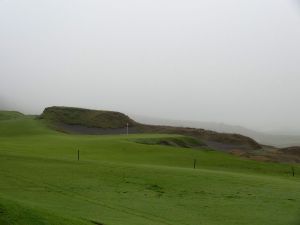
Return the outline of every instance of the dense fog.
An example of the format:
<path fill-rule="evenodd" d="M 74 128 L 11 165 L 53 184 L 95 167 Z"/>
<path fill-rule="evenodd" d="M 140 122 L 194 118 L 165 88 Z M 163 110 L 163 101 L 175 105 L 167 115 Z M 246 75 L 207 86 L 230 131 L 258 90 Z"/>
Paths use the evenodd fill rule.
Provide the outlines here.
<path fill-rule="evenodd" d="M 185 1 L 173 0 L 104 0 L 42 1 L 0 0 L 0 108 L 17 110 L 30 114 L 40 114 L 45 106 L 62 105 L 121 111 L 125 113 L 166 119 L 217 122 L 243 126 L 259 130 L 297 130 L 300 126 L 299 108 L 300 84 L 300 11 L 299 2 L 294 0 L 231 0 L 225 1 L 215 0 L 203 1 L 189 0 Z"/>

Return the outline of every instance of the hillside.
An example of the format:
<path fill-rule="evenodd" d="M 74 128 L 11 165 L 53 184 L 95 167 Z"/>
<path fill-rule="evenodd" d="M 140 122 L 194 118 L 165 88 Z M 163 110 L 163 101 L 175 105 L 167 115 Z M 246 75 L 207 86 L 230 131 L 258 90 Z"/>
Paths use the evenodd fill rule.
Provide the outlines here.
<path fill-rule="evenodd" d="M 253 139 L 257 142 L 264 145 L 270 145 L 275 146 L 279 148 L 283 148 L 289 146 L 296 146 L 300 145 L 300 136 L 295 133 L 284 134 L 284 132 L 280 133 L 270 132 L 263 132 L 250 129 L 240 126 L 226 124 L 222 123 L 210 122 L 206 122 L 183 120 L 176 120 L 155 118 L 144 116 L 136 115 L 134 114 L 130 116 L 135 120 L 147 124 L 155 125 L 159 124 L 160 125 L 180 127 L 190 127 L 202 129 L 209 130 L 221 133 L 234 133 L 243 135 L 249 137 Z"/>
<path fill-rule="evenodd" d="M 291 155 L 299 160 L 297 161 L 300 162 L 300 146 L 294 146 L 292 147 L 291 147 L 279 149 L 279 153 L 280 152 L 284 155 Z"/>
<path fill-rule="evenodd" d="M 121 128 L 125 127 L 127 123 L 132 126 L 136 123 L 125 115 L 119 112 L 107 111 L 93 110 L 80 108 L 68 107 L 53 107 L 49 107 L 45 109 L 40 118 L 49 121 L 53 122 L 59 126 L 64 124 L 71 125 L 81 125 L 87 127 L 91 127 L 107 129 L 112 129 Z"/>
<path fill-rule="evenodd" d="M 8 120 L 13 119 L 20 118 L 24 116 L 22 113 L 15 111 L 6 111 L 0 110 L 0 121 L 3 120 Z"/>
<path fill-rule="evenodd" d="M 124 134 L 127 122 L 129 125 L 129 133 L 156 133 L 177 134 L 191 136 L 200 140 L 209 147 L 226 151 L 235 149 L 252 150 L 259 149 L 262 147 L 252 139 L 242 135 L 221 133 L 202 129 L 189 128 L 165 126 L 148 125 L 139 123 L 133 120 L 126 115 L 118 112 L 104 111 L 86 109 L 67 107 L 54 107 L 50 107 L 46 108 L 40 117 L 49 123 L 54 124 L 55 129 L 69 133 L 86 134 Z"/>
<path fill-rule="evenodd" d="M 261 146 L 251 138 L 238 134 L 234 134 L 220 133 L 212 131 L 201 129 L 192 128 L 176 127 L 167 126 L 147 125 L 140 125 L 139 127 L 143 132 L 150 133 L 159 133 L 178 134 L 190 136 L 198 138 L 205 143 L 210 147 L 214 149 L 227 150 L 225 151 L 236 149 L 250 150 L 254 150 L 261 149 Z"/>
<path fill-rule="evenodd" d="M 87 134 L 100 135 L 109 134 L 113 135 L 120 134 L 126 134 L 126 127 L 128 122 L 129 128 L 129 134 L 140 134 L 144 133 L 163 134 L 176 134 L 194 138 L 198 142 L 202 145 L 197 144 L 196 146 L 204 146 L 207 148 L 227 152 L 242 157 L 260 161 L 283 162 L 290 162 L 299 163 L 300 159 L 298 151 L 283 151 L 279 148 L 261 145 L 252 139 L 244 135 L 228 133 L 222 133 L 198 128 L 178 127 L 168 126 L 150 125 L 139 123 L 135 121 L 126 115 L 118 112 L 85 109 L 69 107 L 47 107 L 39 118 L 50 127 L 61 132 L 73 134 Z M 193 145 L 190 141 L 179 139 L 181 140 L 155 140 L 139 141 L 139 143 L 148 144 L 163 144 L 173 146 L 179 145 L 180 146 L 193 147 Z"/>

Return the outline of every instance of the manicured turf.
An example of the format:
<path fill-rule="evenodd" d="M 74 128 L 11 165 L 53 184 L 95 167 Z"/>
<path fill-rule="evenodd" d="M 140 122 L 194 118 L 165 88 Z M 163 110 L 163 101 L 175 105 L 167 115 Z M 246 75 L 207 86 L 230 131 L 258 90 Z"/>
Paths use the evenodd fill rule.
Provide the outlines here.
<path fill-rule="evenodd" d="M 269 225 L 298 225 L 300 220 L 300 167 L 295 165 L 296 177 L 292 177 L 289 164 L 263 163 L 241 159 L 227 154 L 204 149 L 196 149 L 157 145 L 152 140 L 186 140 L 183 136 L 151 134 L 108 136 L 86 136 L 62 134 L 50 130 L 39 120 L 29 117 L 21 117 L 13 119 L 0 121 L 0 224 L 7 225 L 68 225 L 94 224 L 115 225 Z M 137 143 L 139 139 L 143 141 L 150 139 L 147 144 Z M 197 168 L 193 169 L 193 159 L 197 160 Z M 80 150 L 80 161 L 77 160 L 77 150 Z"/>

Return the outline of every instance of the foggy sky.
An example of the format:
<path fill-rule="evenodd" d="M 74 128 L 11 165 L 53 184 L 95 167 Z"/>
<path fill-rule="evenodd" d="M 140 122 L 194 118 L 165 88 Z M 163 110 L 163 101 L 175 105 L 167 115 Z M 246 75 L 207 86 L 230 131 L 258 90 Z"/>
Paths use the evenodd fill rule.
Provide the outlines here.
<path fill-rule="evenodd" d="M 252 128 L 265 130 L 287 128 L 300 128 L 300 7 L 296 0 L 208 0 L 202 1 L 194 0 L 46 0 L 0 0 L 0 109 L 13 109 L 32 114 L 40 114 L 45 106 L 62 105 L 121 111 L 125 113 L 173 119 L 221 122 L 246 126 Z"/>

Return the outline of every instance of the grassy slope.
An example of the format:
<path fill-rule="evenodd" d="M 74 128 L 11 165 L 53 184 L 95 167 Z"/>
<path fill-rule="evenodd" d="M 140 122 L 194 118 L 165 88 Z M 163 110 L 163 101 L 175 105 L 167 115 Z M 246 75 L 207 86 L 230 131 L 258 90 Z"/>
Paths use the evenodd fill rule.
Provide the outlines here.
<path fill-rule="evenodd" d="M 192 225 L 196 224 L 211 225 L 259 225 L 296 224 L 300 210 L 300 178 L 290 177 L 290 165 L 265 163 L 244 160 L 233 156 L 212 151 L 155 145 L 147 145 L 135 143 L 136 139 L 152 139 L 175 138 L 179 136 L 150 134 L 122 136 L 74 136 L 56 133 L 47 129 L 40 121 L 26 118 L 0 122 L 0 224 L 18 225 L 29 224 L 79 224 L 102 223 L 106 225 L 157 225 L 163 224 L 176 225 Z M 197 170 L 191 169 L 195 157 L 197 161 Z M 81 153 L 81 160 L 77 162 L 77 148 Z M 296 174 L 300 169 L 296 166 Z"/>
<path fill-rule="evenodd" d="M 111 128 L 124 128 L 128 122 L 130 126 L 134 125 L 134 121 L 127 116 L 121 113 L 117 112 L 108 111 L 92 110 L 79 108 L 69 107 L 47 107 L 41 116 L 42 119 L 56 123 L 63 123 L 71 125 L 81 125 L 90 127 Z"/>
<path fill-rule="evenodd" d="M 139 133 L 153 133 L 176 134 L 191 136 L 198 139 L 226 144 L 233 145 L 233 149 L 250 149 L 254 150 L 261 149 L 261 147 L 257 142 L 250 138 L 237 134 L 232 134 L 220 133 L 201 129 L 177 127 L 147 125 L 136 122 L 124 114 L 118 112 L 95 110 L 86 109 L 70 107 L 64 107 L 55 106 L 46 108 L 40 117 L 42 119 L 48 123 L 54 129 L 68 133 L 78 133 L 78 130 L 73 130 L 69 127 L 67 130 L 63 125 L 80 125 L 84 127 L 91 127 L 103 129 L 120 128 L 125 128 L 127 124 Z M 81 130 L 82 134 L 88 134 L 86 130 Z"/>
<path fill-rule="evenodd" d="M 20 118 L 24 116 L 23 114 L 15 111 L 4 111 L 0 110 L 0 120 L 7 120 L 11 119 Z"/>

